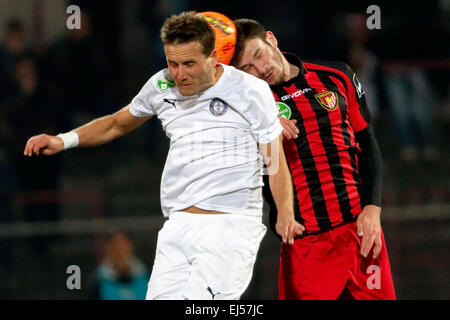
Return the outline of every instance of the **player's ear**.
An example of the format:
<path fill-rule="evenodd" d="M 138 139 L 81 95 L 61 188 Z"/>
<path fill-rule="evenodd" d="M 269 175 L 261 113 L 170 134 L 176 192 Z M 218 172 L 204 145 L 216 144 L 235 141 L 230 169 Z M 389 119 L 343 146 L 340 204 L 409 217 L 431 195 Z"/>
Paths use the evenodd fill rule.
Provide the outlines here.
<path fill-rule="evenodd" d="M 212 66 L 215 67 L 218 61 L 217 50 L 214 48 L 211 53 L 209 57 L 211 60 Z"/>
<path fill-rule="evenodd" d="M 272 31 L 267 31 L 265 36 L 267 41 L 275 48 L 279 47 L 278 46 L 278 42 L 275 36 Z"/>

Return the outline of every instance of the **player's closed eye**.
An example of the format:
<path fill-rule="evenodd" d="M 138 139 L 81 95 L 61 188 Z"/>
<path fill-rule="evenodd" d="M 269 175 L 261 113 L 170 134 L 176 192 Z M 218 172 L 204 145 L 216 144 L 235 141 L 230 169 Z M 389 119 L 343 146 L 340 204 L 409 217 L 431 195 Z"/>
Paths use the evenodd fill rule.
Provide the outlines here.
<path fill-rule="evenodd" d="M 254 68 L 247 68 L 246 70 L 242 70 L 245 72 L 254 76 L 258 76 L 257 75 L 254 69 Z"/>
<path fill-rule="evenodd" d="M 245 72 L 249 72 L 250 68 L 250 67 L 251 66 L 247 65 L 246 66 L 241 69 L 241 70 Z"/>

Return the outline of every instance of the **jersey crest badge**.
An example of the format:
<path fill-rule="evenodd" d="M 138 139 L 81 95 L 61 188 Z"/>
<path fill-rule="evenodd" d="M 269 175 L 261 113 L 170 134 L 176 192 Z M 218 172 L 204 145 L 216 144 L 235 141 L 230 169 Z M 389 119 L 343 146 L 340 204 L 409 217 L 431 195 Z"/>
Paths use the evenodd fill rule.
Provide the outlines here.
<path fill-rule="evenodd" d="M 211 113 L 215 116 L 221 116 L 226 112 L 228 108 L 228 104 L 226 102 L 219 98 L 213 98 L 210 104 L 210 109 Z"/>
<path fill-rule="evenodd" d="M 331 111 L 335 110 L 338 105 L 338 97 L 336 93 L 332 91 L 324 91 L 326 92 L 316 94 L 315 97 L 321 106 L 330 111 Z"/>
<path fill-rule="evenodd" d="M 176 86 L 175 82 L 172 77 L 165 77 L 167 78 L 160 79 L 157 81 L 157 85 L 158 89 L 162 92 L 164 92 L 171 88 Z"/>
<path fill-rule="evenodd" d="M 291 115 L 291 110 L 289 106 L 285 103 L 281 102 L 276 102 L 276 103 L 278 107 L 278 117 L 283 117 L 287 119 L 290 119 Z"/>

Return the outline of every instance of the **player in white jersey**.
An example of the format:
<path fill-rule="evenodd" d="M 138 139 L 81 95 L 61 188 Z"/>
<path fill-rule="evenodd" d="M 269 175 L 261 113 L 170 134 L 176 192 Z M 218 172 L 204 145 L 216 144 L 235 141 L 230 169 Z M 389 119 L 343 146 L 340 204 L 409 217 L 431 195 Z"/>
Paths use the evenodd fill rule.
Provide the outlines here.
<path fill-rule="evenodd" d="M 214 32 L 204 18 L 194 12 L 186 12 L 167 19 L 161 30 L 168 67 L 153 76 L 128 106 L 111 115 L 99 118 L 70 132 L 56 136 L 42 134 L 29 139 L 24 151 L 25 155 L 51 155 L 75 146 L 87 147 L 107 143 L 133 130 L 155 115 L 161 120 L 163 128 L 170 139 L 170 147 L 161 182 L 161 204 L 164 216 L 168 218 L 159 233 L 154 264 L 148 288 L 147 299 L 239 299 L 249 284 L 258 249 L 267 228 L 261 223 L 262 209 L 262 155 L 269 167 L 269 182 L 278 210 L 277 229 L 285 242 L 293 243 L 293 237 L 303 232 L 305 228 L 294 220 L 292 186 L 280 140 L 282 129 L 278 119 L 276 105 L 268 85 L 263 81 L 231 67 L 217 63 L 217 55 L 214 46 Z"/>

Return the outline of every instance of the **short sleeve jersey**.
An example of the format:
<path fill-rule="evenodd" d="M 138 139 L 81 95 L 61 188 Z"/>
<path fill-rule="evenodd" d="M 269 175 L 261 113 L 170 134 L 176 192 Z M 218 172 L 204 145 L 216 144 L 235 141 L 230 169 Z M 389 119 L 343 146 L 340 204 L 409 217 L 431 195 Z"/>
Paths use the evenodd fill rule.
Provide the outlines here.
<path fill-rule="evenodd" d="M 131 103 L 130 108 L 131 114 L 137 117 L 156 116 L 160 119 L 163 128 L 170 141 L 170 146 L 161 181 L 161 205 L 164 216 L 194 206 L 204 209 L 228 213 L 258 216 L 262 214 L 262 158 L 257 144 L 267 144 L 276 139 L 283 130 L 277 116 L 278 109 L 268 84 L 263 81 L 227 65 L 221 65 L 224 71 L 219 80 L 211 87 L 201 93 L 190 96 L 182 96 L 168 70 L 164 69 L 152 76 Z"/>

